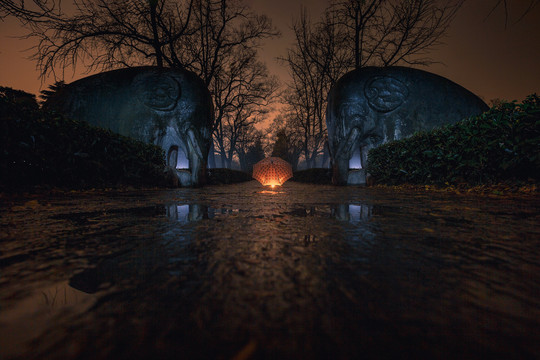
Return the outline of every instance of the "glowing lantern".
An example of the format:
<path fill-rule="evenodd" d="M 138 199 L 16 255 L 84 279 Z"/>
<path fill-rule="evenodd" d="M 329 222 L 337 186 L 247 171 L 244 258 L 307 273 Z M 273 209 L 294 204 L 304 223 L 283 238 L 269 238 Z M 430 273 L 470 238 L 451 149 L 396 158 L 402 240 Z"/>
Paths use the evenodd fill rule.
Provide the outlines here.
<path fill-rule="evenodd" d="M 292 169 L 291 165 L 283 159 L 275 157 L 270 157 L 262 160 L 255 164 L 253 168 L 253 177 L 260 182 L 263 186 L 270 185 L 273 189 L 276 185 L 280 186 L 289 179 L 293 176 Z"/>

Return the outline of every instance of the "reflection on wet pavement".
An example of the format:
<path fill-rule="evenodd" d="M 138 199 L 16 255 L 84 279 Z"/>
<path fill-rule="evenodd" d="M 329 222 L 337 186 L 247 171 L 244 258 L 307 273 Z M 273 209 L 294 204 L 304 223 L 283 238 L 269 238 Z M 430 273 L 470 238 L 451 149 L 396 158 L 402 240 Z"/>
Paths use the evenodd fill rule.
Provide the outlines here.
<path fill-rule="evenodd" d="M 540 356 L 538 349 L 540 317 L 540 215 L 538 198 L 507 199 L 481 198 L 428 193 L 398 194 L 383 190 L 309 185 L 288 182 L 277 191 L 267 191 L 254 181 L 245 184 L 135 193 L 79 195 L 6 201 L 0 204 L 0 355 L 2 359 L 57 359 L 230 358 L 250 355 L 254 358 L 381 358 L 398 356 L 430 358 L 531 358 Z"/>

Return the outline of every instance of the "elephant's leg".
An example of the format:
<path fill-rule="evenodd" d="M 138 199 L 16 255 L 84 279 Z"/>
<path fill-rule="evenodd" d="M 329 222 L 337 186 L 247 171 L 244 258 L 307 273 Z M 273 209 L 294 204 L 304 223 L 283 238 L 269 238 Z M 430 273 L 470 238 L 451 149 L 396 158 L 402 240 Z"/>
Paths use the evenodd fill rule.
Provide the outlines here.
<path fill-rule="evenodd" d="M 338 185 L 347 185 L 348 176 L 349 170 L 349 158 L 341 156 L 334 162 L 333 167 L 333 173 L 332 180 L 333 184 Z"/>
<path fill-rule="evenodd" d="M 361 165 L 363 169 L 367 169 L 368 153 L 371 148 L 369 145 L 368 145 L 360 147 L 360 151 Z"/>
<path fill-rule="evenodd" d="M 201 148 L 200 142 L 194 129 L 190 128 L 187 131 L 186 141 L 189 149 L 190 157 L 191 181 L 193 186 L 197 184 L 202 185 L 206 183 L 206 179 L 207 153 L 203 152 L 203 148 Z"/>
<path fill-rule="evenodd" d="M 158 137 L 155 144 L 160 146 L 167 153 L 166 162 L 168 167 L 171 168 L 176 175 L 181 186 L 192 186 L 191 162 L 190 155 L 189 157 L 190 150 L 186 145 L 186 141 L 179 134 L 177 129 L 173 126 L 168 126 L 164 134 Z"/>

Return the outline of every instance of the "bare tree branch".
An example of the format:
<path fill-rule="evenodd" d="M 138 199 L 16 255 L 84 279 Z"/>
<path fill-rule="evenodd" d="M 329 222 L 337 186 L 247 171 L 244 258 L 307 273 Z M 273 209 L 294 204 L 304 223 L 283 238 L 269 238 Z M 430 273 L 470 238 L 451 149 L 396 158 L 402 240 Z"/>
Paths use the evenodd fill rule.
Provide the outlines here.
<path fill-rule="evenodd" d="M 327 138 L 325 125 L 326 97 L 332 85 L 344 74 L 353 69 L 372 65 L 389 66 L 403 63 L 413 65 L 423 65 L 432 62 L 427 56 L 428 51 L 440 43 L 450 24 L 464 0 L 441 1 L 435 0 L 337 0 L 332 2 L 322 18 L 313 24 L 304 9 L 299 18 L 293 22 L 292 28 L 295 34 L 295 44 L 281 60 L 287 65 L 292 79 L 283 100 L 288 106 L 286 121 L 292 130 L 288 133 L 297 133 L 301 139 L 302 154 L 309 166 L 313 166 L 316 158 L 323 150 Z"/>
<path fill-rule="evenodd" d="M 507 28 L 511 17 L 510 11 L 509 9 L 511 1 L 509 0 L 494 0 L 494 4 L 488 14 L 485 18 L 484 21 L 488 19 L 499 7 L 503 7 L 504 11 L 505 21 L 505 29 Z M 519 22 L 526 16 L 539 4 L 540 4 L 540 0 L 529 0 L 527 7 L 516 20 L 513 24 L 515 24 Z"/>
<path fill-rule="evenodd" d="M 257 51 L 263 39 L 279 35 L 266 16 L 254 13 L 243 0 L 72 0 L 72 11 L 66 13 L 61 10 L 61 0 L 5 0 L 0 3 L 0 17 L 16 16 L 29 31 L 24 37 L 36 40 L 33 57 L 43 78 L 51 74 L 56 78 L 64 79 L 63 72 L 81 65 L 89 71 L 98 71 L 121 67 L 152 65 L 185 68 L 198 74 L 209 88 L 214 98 L 216 115 L 215 138 L 223 151 L 226 143 L 228 158 L 232 158 L 237 138 L 244 127 L 249 126 L 264 113 L 263 108 L 271 99 L 277 88 L 277 80 L 268 75 L 265 65 L 257 61 Z"/>

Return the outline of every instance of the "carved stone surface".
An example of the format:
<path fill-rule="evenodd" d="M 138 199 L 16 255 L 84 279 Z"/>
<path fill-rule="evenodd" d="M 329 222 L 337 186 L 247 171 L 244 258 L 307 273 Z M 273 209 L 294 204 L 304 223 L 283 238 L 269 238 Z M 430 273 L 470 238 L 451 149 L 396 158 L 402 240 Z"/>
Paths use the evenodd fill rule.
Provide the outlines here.
<path fill-rule="evenodd" d="M 329 143 L 333 164 L 333 183 L 338 184 L 353 184 L 348 180 L 354 178 L 356 185 L 358 176 L 349 177 L 349 161 L 354 153 L 360 153 L 362 168 L 367 165 L 367 154 L 369 150 L 383 143 L 408 137 L 419 131 L 428 130 L 458 121 L 471 116 L 480 114 L 488 109 L 487 105 L 474 94 L 457 84 L 443 77 L 421 70 L 403 67 L 366 67 L 348 73 L 338 80 L 328 95 L 327 124 Z"/>
<path fill-rule="evenodd" d="M 86 121 L 90 123 L 136 139 L 161 146 L 165 151 L 168 165 L 175 170 L 181 186 L 195 186 L 204 182 L 208 152 L 211 141 L 211 133 L 213 122 L 213 106 L 209 92 L 202 81 L 193 73 L 179 69 L 148 67 L 138 67 L 110 71 L 87 77 L 69 84 L 48 102 L 47 106 L 62 112 L 72 118 Z M 176 163 L 179 153 L 184 154 L 189 162 L 189 169 L 176 170 Z"/>
<path fill-rule="evenodd" d="M 366 174 L 364 169 L 355 170 L 357 169 L 353 170 L 350 170 L 348 173 L 347 184 L 350 185 L 361 185 L 366 183 Z"/>
<path fill-rule="evenodd" d="M 170 75 L 161 73 L 145 73 L 137 76 L 134 80 L 134 87 L 139 100 L 152 109 L 164 111 L 169 111 L 174 109 L 181 94 L 180 84 Z"/>

